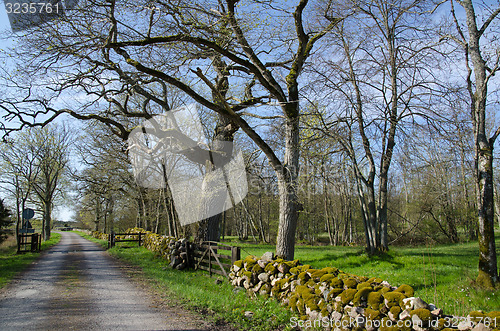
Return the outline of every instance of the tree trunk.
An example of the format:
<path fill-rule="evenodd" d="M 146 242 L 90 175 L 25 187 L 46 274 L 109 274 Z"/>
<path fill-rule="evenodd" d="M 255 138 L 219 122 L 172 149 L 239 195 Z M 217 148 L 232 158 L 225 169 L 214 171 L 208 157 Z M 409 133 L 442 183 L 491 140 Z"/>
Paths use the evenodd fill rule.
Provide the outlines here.
<path fill-rule="evenodd" d="M 379 207 L 378 216 L 379 236 L 378 247 L 377 247 L 379 251 L 388 251 L 388 240 L 387 225 L 388 217 L 387 213 L 388 207 L 388 185 L 387 172 L 383 177 L 381 174 L 380 183 L 381 187 L 380 192 L 380 200 Z"/>
<path fill-rule="evenodd" d="M 486 107 L 488 82 L 486 62 L 482 57 L 480 46 L 480 39 L 484 30 L 478 29 L 474 7 L 471 0 L 464 0 L 460 2 L 466 13 L 466 21 L 469 38 L 467 50 L 470 55 L 470 59 L 473 65 L 475 78 L 474 85 L 471 79 L 471 71 L 469 67 L 469 74 L 467 78 L 467 83 L 471 101 L 471 111 L 474 129 L 475 151 L 475 169 L 478 215 L 479 269 L 478 276 L 476 280 L 479 285 L 488 288 L 493 288 L 499 281 L 498 274 L 494 230 L 493 172 L 493 148 L 496 136 L 488 139 L 486 133 Z M 494 19 L 499 12 L 494 12 L 490 18 Z"/>
<path fill-rule="evenodd" d="M 280 209 L 278 233 L 277 237 L 276 254 L 281 257 L 287 260 L 293 260 L 295 243 L 295 236 L 299 213 L 301 207 L 298 201 L 297 192 L 297 185 L 299 162 L 299 116 L 292 118 L 288 118 L 285 122 L 285 161 L 282 169 L 275 169 L 277 173 L 279 194 L 279 203 Z"/>
<path fill-rule="evenodd" d="M 51 199 L 47 202 L 46 200 L 43 204 L 43 208 L 44 207 L 43 211 L 44 235 L 44 240 L 46 241 L 50 239 L 51 233 Z"/>
<path fill-rule="evenodd" d="M 478 176 L 477 180 L 478 192 L 477 200 L 478 206 L 479 250 L 479 273 L 476 281 L 481 286 L 487 288 L 494 288 L 495 284 L 499 281 L 498 275 L 496 249 L 495 244 L 494 221 L 494 206 L 493 183 L 493 148 L 489 149 L 485 148 L 480 150 L 477 156 Z"/>

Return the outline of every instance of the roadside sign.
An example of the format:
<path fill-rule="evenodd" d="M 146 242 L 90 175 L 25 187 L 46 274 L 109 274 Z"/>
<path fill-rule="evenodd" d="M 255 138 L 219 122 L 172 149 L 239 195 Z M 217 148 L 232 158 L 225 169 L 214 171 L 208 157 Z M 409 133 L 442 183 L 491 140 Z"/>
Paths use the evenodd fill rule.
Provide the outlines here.
<path fill-rule="evenodd" d="M 23 211 L 22 216 L 23 218 L 28 220 L 34 217 L 34 210 L 30 208 L 25 208 Z"/>

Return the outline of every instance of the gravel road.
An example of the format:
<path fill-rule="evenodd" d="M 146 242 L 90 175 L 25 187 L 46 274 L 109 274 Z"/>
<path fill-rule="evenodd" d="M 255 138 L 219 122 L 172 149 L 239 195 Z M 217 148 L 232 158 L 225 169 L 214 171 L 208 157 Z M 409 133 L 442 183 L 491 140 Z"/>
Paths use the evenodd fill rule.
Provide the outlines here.
<path fill-rule="evenodd" d="M 150 296 L 142 290 L 127 276 L 118 263 L 97 245 L 73 233 L 64 232 L 60 242 L 42 255 L 29 269 L 0 291 L 0 331 L 11 330 L 208 330 L 213 329 L 190 312 L 175 308 L 154 308 Z"/>

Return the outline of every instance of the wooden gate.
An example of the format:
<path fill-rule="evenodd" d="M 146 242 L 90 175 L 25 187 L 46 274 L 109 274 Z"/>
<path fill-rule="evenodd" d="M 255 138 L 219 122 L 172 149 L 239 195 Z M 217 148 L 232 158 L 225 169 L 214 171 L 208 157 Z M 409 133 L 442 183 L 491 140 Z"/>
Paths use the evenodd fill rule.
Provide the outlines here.
<path fill-rule="evenodd" d="M 195 265 L 195 270 L 199 269 L 209 271 L 210 276 L 214 273 L 227 277 L 228 277 L 228 273 L 231 266 L 235 261 L 240 260 L 240 248 L 238 247 L 224 245 L 217 242 L 207 241 L 197 245 L 193 248 L 193 257 Z M 221 251 L 226 254 L 220 254 Z"/>
<path fill-rule="evenodd" d="M 41 234 L 37 233 L 29 234 L 18 233 L 18 240 L 17 253 L 30 252 L 37 252 L 41 250 Z"/>
<path fill-rule="evenodd" d="M 112 247 L 114 247 L 116 242 L 138 242 L 138 246 L 141 246 L 143 240 L 146 233 L 142 233 L 138 232 L 140 233 L 113 233 L 108 235 L 108 249 Z M 126 238 L 121 238 L 124 237 Z"/>

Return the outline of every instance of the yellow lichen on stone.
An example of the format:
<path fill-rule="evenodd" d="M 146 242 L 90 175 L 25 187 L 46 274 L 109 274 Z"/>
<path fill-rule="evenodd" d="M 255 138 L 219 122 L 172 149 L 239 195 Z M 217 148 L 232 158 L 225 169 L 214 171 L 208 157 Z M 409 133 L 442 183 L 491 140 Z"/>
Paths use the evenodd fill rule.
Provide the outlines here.
<path fill-rule="evenodd" d="M 407 297 L 413 297 L 414 293 L 414 289 L 411 286 L 404 284 L 400 286 L 393 292 L 397 292 L 402 293 Z"/>
<path fill-rule="evenodd" d="M 338 274 L 339 270 L 337 268 L 331 267 L 326 267 L 322 269 L 324 271 L 329 274 L 335 275 L 334 276 Z"/>
<path fill-rule="evenodd" d="M 377 310 L 379 309 L 381 304 L 383 303 L 384 299 L 381 292 L 377 291 L 379 292 L 371 292 L 369 293 L 367 298 L 368 306 L 373 309 Z"/>
<path fill-rule="evenodd" d="M 420 309 L 416 309 L 410 312 L 410 316 L 416 315 L 423 321 L 427 321 L 431 320 L 432 316 L 431 312 L 427 309 L 423 308 L 418 308 Z"/>
<path fill-rule="evenodd" d="M 340 279 L 336 277 L 331 280 L 330 285 L 335 288 L 342 288 L 344 285 L 343 281 Z"/>
<path fill-rule="evenodd" d="M 358 306 L 360 305 L 362 301 L 366 301 L 368 296 L 371 291 L 372 293 L 372 288 L 370 287 L 365 287 L 358 290 L 357 291 L 352 301 L 354 305 Z"/>
<path fill-rule="evenodd" d="M 342 302 L 344 305 L 347 304 L 354 299 L 354 297 L 357 292 L 357 290 L 355 289 L 347 289 L 342 292 L 341 297 Z"/>
<path fill-rule="evenodd" d="M 372 286 L 370 282 L 363 282 L 356 285 L 358 286 L 356 288 L 359 290 L 363 288 L 369 287 L 367 288 L 372 288 Z"/>
<path fill-rule="evenodd" d="M 358 282 L 355 278 L 351 277 L 343 281 L 345 287 L 351 289 L 355 289 L 358 283 Z"/>
<path fill-rule="evenodd" d="M 327 273 L 322 276 L 321 275 L 320 282 L 328 282 L 332 280 L 335 276 L 332 274 Z"/>
<path fill-rule="evenodd" d="M 334 288 L 329 292 L 328 296 L 328 300 L 333 300 L 344 291 L 342 288 Z"/>
<path fill-rule="evenodd" d="M 364 311 L 365 316 L 369 319 L 372 320 L 376 320 L 381 318 L 381 314 L 380 311 L 368 308 L 367 307 Z"/>
<path fill-rule="evenodd" d="M 497 323 L 500 323 L 500 311 L 493 311 L 488 313 L 485 315 L 491 319 L 495 320 L 496 318 Z"/>
<path fill-rule="evenodd" d="M 255 264 L 252 269 L 252 272 L 258 274 L 262 273 L 264 270 L 259 264 Z"/>
<path fill-rule="evenodd" d="M 390 308 L 394 306 L 400 306 L 402 305 L 402 301 L 405 297 L 406 296 L 402 293 L 398 292 L 387 292 L 383 294 L 384 299 L 386 300 L 386 304 L 388 308 Z"/>
<path fill-rule="evenodd" d="M 398 306 L 394 306 L 390 308 L 390 311 L 392 315 L 393 315 L 395 319 L 398 319 L 402 309 L 400 309 L 402 308 Z"/>
<path fill-rule="evenodd" d="M 475 322 L 478 323 L 483 321 L 486 316 L 482 311 L 473 311 L 469 313 L 470 320 Z"/>

